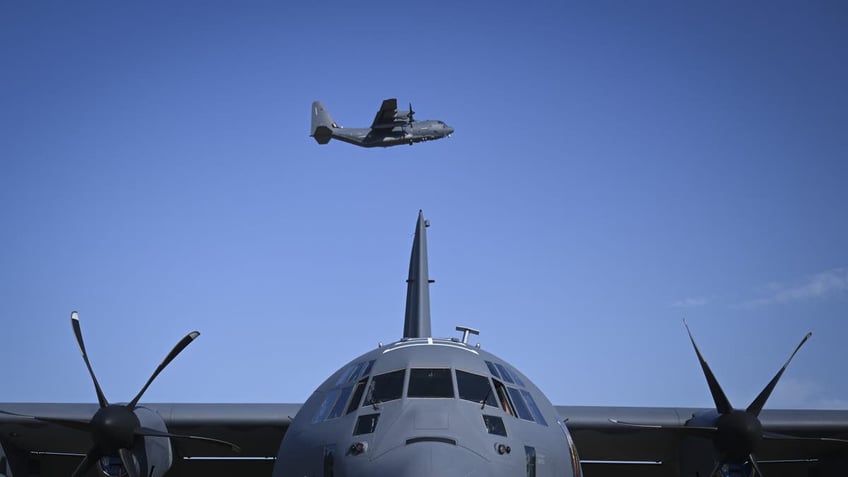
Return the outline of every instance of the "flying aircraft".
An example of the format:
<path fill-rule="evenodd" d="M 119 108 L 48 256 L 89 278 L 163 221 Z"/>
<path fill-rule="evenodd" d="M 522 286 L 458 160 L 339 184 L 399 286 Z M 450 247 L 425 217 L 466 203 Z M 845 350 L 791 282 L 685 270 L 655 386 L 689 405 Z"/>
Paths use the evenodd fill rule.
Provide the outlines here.
<path fill-rule="evenodd" d="M 0 403 L 0 474 L 7 477 L 104 475 L 133 477 L 250 475 L 280 477 L 323 476 L 370 476 L 430 477 L 477 476 L 504 477 L 640 477 L 845 476 L 848 468 L 848 411 L 764 410 L 763 406 L 792 357 L 810 336 L 804 338 L 781 369 L 746 410 L 733 410 L 689 331 L 689 337 L 716 403 L 716 409 L 635 407 L 564 406 L 552 404 L 527 375 L 470 339 L 480 332 L 467 326 L 456 326 L 459 336 L 444 338 L 431 337 L 427 235 L 428 221 L 418 212 L 407 280 L 406 310 L 401 338 L 357 356 L 325 380 L 303 404 L 205 404 L 141 403 L 141 397 L 161 371 L 199 335 L 191 331 L 170 352 L 129 404 L 111 404 L 104 395 L 87 356 L 78 313 L 71 313 L 71 326 L 98 397 L 98 404 L 32 403 Z"/>
<path fill-rule="evenodd" d="M 311 136 L 320 144 L 327 144 L 332 138 L 362 147 L 386 147 L 434 140 L 450 136 L 455 131 L 441 120 L 415 120 L 411 103 L 408 111 L 398 111 L 397 98 L 391 98 L 383 101 L 380 109 L 377 113 L 371 126 L 367 128 L 343 128 L 336 123 L 322 103 L 318 100 L 312 103 Z"/>

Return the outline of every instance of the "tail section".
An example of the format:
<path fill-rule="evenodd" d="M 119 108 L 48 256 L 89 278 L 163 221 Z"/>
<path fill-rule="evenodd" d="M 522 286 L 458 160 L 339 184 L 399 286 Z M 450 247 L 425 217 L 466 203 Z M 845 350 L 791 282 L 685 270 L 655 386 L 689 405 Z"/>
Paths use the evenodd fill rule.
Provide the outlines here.
<path fill-rule="evenodd" d="M 315 138 L 316 142 L 320 144 L 327 144 L 332 137 L 333 129 L 338 128 L 338 126 L 330 115 L 328 111 L 320 101 L 314 101 L 312 105 L 311 128 L 311 132 L 310 136 Z"/>
<path fill-rule="evenodd" d="M 429 280 L 426 229 L 430 222 L 424 219 L 423 212 L 419 211 L 415 232 L 410 261 L 409 273 L 407 281 L 407 296 L 403 338 L 431 338 L 431 329 L 429 287 L 431 280 Z"/>

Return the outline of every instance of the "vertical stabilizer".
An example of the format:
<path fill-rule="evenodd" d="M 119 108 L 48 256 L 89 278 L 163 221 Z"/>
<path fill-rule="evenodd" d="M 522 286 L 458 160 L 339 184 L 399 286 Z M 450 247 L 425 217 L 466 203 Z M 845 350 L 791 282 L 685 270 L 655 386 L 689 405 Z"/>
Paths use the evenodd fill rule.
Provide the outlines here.
<path fill-rule="evenodd" d="M 429 283 L 426 232 L 429 222 L 424 220 L 423 211 L 419 212 L 412 249 L 409 269 L 406 307 L 403 338 L 420 338 L 431 337 L 430 305 L 429 296 Z"/>

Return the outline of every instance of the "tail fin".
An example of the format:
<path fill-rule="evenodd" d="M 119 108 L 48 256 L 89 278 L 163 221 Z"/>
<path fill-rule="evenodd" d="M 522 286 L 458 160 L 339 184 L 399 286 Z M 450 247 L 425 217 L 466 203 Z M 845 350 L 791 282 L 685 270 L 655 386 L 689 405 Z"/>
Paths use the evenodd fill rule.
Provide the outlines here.
<path fill-rule="evenodd" d="M 333 129 L 338 128 L 338 126 L 320 101 L 314 101 L 312 104 L 311 131 L 310 136 L 315 138 L 316 142 L 320 144 L 326 144 L 331 140 Z"/>

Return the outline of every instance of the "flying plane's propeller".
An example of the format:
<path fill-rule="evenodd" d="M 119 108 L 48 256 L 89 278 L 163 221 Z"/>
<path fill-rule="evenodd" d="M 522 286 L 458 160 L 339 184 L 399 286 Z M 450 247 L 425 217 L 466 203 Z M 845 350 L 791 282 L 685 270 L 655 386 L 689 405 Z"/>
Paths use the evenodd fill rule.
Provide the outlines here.
<path fill-rule="evenodd" d="M 154 461 L 158 462 L 160 475 L 168 470 L 160 467 L 170 465 L 170 456 L 151 455 L 155 450 L 147 449 L 144 442 L 144 437 L 176 438 L 197 440 L 230 447 L 234 452 L 240 452 L 239 447 L 229 442 L 200 436 L 180 435 L 167 432 L 165 424 L 159 415 L 138 405 L 139 400 L 153 381 L 169 363 L 200 334 L 196 331 L 190 332 L 178 342 L 153 373 L 142 388 L 128 404 L 110 404 L 103 393 L 87 355 L 81 331 L 78 314 L 75 310 L 71 315 L 71 323 L 77 343 L 95 388 L 99 405 L 99 409 L 88 422 L 42 416 L 27 416 L 42 421 L 49 422 L 76 429 L 90 432 L 94 444 L 74 471 L 72 477 L 83 476 L 100 458 L 114 456 L 119 457 L 129 477 L 140 477 L 153 474 Z"/>
<path fill-rule="evenodd" d="M 409 106 L 408 118 L 410 123 L 414 122 L 414 117 L 413 119 L 414 111 L 410 101 Z"/>
<path fill-rule="evenodd" d="M 684 321 L 686 329 L 708 384 L 715 406 L 715 412 L 708 415 L 697 415 L 685 426 L 650 425 L 636 424 L 610 419 L 611 422 L 632 427 L 673 430 L 679 431 L 687 435 L 711 438 L 717 456 L 716 463 L 709 476 L 713 477 L 725 464 L 742 465 L 749 462 L 759 476 L 765 477 L 760 469 L 756 454 L 762 440 L 775 440 L 812 441 L 825 442 L 846 445 L 848 441 L 830 438 L 798 437 L 763 431 L 759 415 L 783 373 L 802 345 L 811 337 L 812 333 L 807 333 L 778 372 L 745 410 L 734 409 L 700 351 L 688 326 Z"/>

